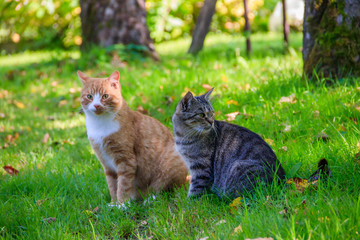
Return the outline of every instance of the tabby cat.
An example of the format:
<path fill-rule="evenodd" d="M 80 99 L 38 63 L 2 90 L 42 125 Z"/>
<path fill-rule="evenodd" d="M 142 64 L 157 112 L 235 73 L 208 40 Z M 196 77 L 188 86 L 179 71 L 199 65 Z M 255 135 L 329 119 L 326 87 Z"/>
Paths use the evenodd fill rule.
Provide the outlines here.
<path fill-rule="evenodd" d="M 121 95 L 121 87 L 119 81 L 120 76 L 118 71 L 113 72 L 109 78 L 92 78 L 87 76 L 78 70 L 78 76 L 83 84 L 83 88 L 81 92 L 81 104 L 86 117 L 86 127 L 88 137 L 97 157 L 103 166 L 112 201 L 122 204 L 130 199 L 140 199 L 151 191 L 171 190 L 176 186 L 182 186 L 186 181 L 187 169 L 181 157 L 175 148 L 173 136 L 167 128 L 155 119 L 137 112 L 131 110 Z"/>
<path fill-rule="evenodd" d="M 194 97 L 192 93 L 188 92 L 178 104 L 175 112 L 172 118 L 175 137 L 175 141 L 176 147 L 185 161 L 191 175 L 191 182 L 188 194 L 189 197 L 196 197 L 209 190 L 211 190 L 221 197 L 236 197 L 245 192 L 249 192 L 253 190 L 258 182 L 262 182 L 271 183 L 277 176 L 283 179 L 285 175 L 284 171 L 276 156 L 270 147 L 260 136 L 246 128 L 214 119 L 214 110 L 209 101 L 209 97 L 213 90 L 213 89 L 203 95 Z"/>

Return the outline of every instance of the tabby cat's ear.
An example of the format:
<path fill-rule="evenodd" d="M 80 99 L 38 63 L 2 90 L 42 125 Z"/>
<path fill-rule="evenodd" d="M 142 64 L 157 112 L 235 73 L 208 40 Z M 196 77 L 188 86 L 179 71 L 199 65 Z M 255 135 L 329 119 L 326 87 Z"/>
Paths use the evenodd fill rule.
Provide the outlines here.
<path fill-rule="evenodd" d="M 120 88 L 120 84 L 119 81 L 120 77 L 120 73 L 118 71 L 114 71 L 110 76 L 109 79 L 112 87 L 114 87 L 116 89 Z"/>
<path fill-rule="evenodd" d="M 78 70 L 77 73 L 78 77 L 82 83 L 84 85 L 89 78 L 86 74 Z"/>
<path fill-rule="evenodd" d="M 182 110 L 186 110 L 189 107 L 192 100 L 194 98 L 192 93 L 189 90 L 186 95 L 185 95 L 181 101 Z"/>
<path fill-rule="evenodd" d="M 209 98 L 214 89 L 215 88 L 210 89 L 209 91 L 203 95 L 207 101 L 208 99 L 209 101 Z"/>

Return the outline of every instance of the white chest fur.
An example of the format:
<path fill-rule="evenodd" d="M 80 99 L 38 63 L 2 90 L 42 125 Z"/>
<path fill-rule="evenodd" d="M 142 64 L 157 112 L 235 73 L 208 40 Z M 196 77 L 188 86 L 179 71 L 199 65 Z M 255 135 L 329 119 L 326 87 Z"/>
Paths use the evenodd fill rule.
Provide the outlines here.
<path fill-rule="evenodd" d="M 85 112 L 86 116 L 86 125 L 88 138 L 95 144 L 99 146 L 100 153 L 103 161 L 102 162 L 106 167 L 116 171 L 116 167 L 113 159 L 106 152 L 103 145 L 103 139 L 112 134 L 118 131 L 121 127 L 119 122 L 115 120 L 113 115 L 107 114 L 102 115 L 98 116 L 91 112 Z"/>

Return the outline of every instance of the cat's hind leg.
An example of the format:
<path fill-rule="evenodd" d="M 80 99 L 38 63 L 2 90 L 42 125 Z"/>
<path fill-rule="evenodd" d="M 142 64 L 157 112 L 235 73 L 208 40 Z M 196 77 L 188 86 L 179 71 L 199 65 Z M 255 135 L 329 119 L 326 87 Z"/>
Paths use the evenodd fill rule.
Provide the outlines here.
<path fill-rule="evenodd" d="M 236 196 L 242 193 L 246 192 L 250 192 L 255 189 L 259 182 L 265 182 L 269 183 L 272 182 L 274 176 L 271 172 L 271 170 L 260 161 L 256 160 L 240 160 L 233 163 L 233 165 L 229 168 L 227 176 L 224 180 L 226 181 L 222 185 L 222 194 L 230 194 Z"/>

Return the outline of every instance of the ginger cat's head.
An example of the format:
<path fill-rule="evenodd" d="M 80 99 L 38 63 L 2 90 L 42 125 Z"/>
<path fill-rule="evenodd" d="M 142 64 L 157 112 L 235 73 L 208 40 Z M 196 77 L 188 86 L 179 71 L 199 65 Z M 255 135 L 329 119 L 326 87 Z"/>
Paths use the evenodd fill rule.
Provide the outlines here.
<path fill-rule="evenodd" d="M 121 95 L 121 87 L 119 81 L 120 75 L 118 71 L 113 72 L 108 78 L 92 78 L 88 76 L 84 73 L 78 70 L 77 74 L 83 85 L 83 88 L 81 92 L 81 104 L 84 111 L 87 114 L 101 115 L 116 112 L 121 106 L 123 99 Z"/>

